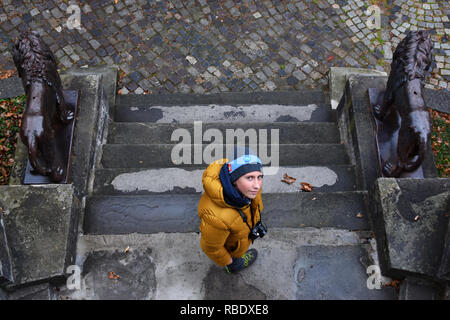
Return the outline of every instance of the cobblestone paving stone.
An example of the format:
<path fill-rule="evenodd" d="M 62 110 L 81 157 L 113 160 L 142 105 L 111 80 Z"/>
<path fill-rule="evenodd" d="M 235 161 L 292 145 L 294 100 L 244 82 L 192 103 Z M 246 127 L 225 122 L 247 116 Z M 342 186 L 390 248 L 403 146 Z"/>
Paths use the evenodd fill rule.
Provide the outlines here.
<path fill-rule="evenodd" d="M 427 82 L 426 87 L 439 89 L 444 88 L 450 89 L 450 45 L 448 42 L 450 34 L 450 26 L 449 19 L 450 9 L 448 1 L 421 1 L 403 0 L 387 1 L 391 4 L 381 10 L 381 28 L 373 33 L 363 21 L 367 21 L 367 16 L 366 12 L 370 6 L 367 2 L 352 0 L 342 3 L 339 1 L 330 0 L 328 1 L 339 14 L 343 22 L 354 32 L 354 36 L 350 38 L 354 43 L 363 42 L 376 57 L 383 57 L 386 63 L 391 63 L 393 52 L 401 40 L 405 37 L 408 30 L 419 30 L 426 29 L 431 30 L 434 47 L 433 53 L 435 63 L 430 77 Z"/>
<path fill-rule="evenodd" d="M 408 29 L 430 29 L 435 42 L 433 71 L 426 85 L 433 88 L 450 89 L 449 6 L 447 1 L 438 2 L 405 0 L 383 1 L 327 0 L 220 1 L 216 0 L 174 0 L 170 1 L 124 0 L 58 1 L 0 0 L 0 71 L 15 69 L 10 52 L 12 41 L 29 28 L 39 32 L 55 54 L 61 70 L 73 67 L 86 67 L 102 64 L 119 66 L 119 93 L 215 93 L 229 91 L 265 91 L 313 88 L 326 89 L 328 69 L 333 66 L 361 67 L 389 71 L 393 51 Z M 366 12 L 374 2 L 381 10 L 381 29 L 373 28 L 367 21 L 374 16 Z M 70 28 L 76 13 L 72 8 L 79 9 L 81 24 L 79 29 Z"/>

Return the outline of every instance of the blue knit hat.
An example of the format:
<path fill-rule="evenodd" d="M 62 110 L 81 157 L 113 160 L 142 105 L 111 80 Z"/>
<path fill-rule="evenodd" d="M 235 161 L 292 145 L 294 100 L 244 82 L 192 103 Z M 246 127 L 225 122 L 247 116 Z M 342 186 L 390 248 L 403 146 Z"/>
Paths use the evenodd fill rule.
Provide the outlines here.
<path fill-rule="evenodd" d="M 238 147 L 234 149 L 234 160 L 226 164 L 228 169 L 228 173 L 230 174 L 230 179 L 232 183 L 234 182 L 242 176 L 250 172 L 257 171 L 262 172 L 262 162 L 249 148 L 245 147 Z"/>

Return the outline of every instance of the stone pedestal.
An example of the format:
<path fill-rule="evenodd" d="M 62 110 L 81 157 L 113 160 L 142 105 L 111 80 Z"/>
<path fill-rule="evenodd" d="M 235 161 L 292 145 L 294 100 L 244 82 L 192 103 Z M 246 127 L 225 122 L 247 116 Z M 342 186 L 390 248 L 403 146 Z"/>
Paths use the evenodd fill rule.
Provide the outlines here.
<path fill-rule="evenodd" d="M 431 279 L 439 280 L 439 271 L 443 254 L 448 221 L 447 215 L 450 210 L 450 179 L 409 179 L 379 178 L 376 183 L 375 196 L 375 205 L 378 219 L 375 224 L 375 231 L 382 274 L 396 278 L 403 278 L 409 275 Z"/>
<path fill-rule="evenodd" d="M 0 285 L 7 283 L 13 282 L 13 278 L 12 267 L 11 261 L 10 252 L 3 222 L 2 215 L 3 210 L 0 207 Z"/>
<path fill-rule="evenodd" d="M 363 76 L 387 76 L 386 72 L 381 72 L 377 70 L 369 69 L 358 68 L 346 67 L 331 67 L 329 74 L 329 84 L 331 99 L 331 103 L 332 109 L 337 109 L 338 106 L 344 92 L 345 87 L 346 83 L 350 76 L 354 75 Z"/>
<path fill-rule="evenodd" d="M 74 193 L 72 185 L 62 184 L 50 184 L 35 186 L 0 186 L 1 199 L 0 204 L 2 208 L 6 235 L 11 253 L 11 261 L 14 280 L 14 286 L 49 280 L 64 276 L 68 266 L 75 263 L 75 251 L 81 205 Z"/>
<path fill-rule="evenodd" d="M 449 218 L 445 239 L 443 251 L 442 258 L 438 274 L 439 277 L 446 280 L 450 282 L 450 220 Z M 450 215 L 450 210 L 448 210 L 448 211 Z"/>
<path fill-rule="evenodd" d="M 8 296 L 6 292 L 0 288 L 0 301 L 4 300 L 8 300 Z"/>
<path fill-rule="evenodd" d="M 435 284 L 431 282 L 411 277 L 406 277 L 408 278 L 404 279 L 400 287 L 399 300 L 436 300 L 440 299 L 440 293 L 441 289 Z"/>
<path fill-rule="evenodd" d="M 54 287 L 48 283 L 42 283 L 23 287 L 9 294 L 8 300 L 39 300 L 37 301 L 44 300 L 56 300 L 56 293 Z"/>

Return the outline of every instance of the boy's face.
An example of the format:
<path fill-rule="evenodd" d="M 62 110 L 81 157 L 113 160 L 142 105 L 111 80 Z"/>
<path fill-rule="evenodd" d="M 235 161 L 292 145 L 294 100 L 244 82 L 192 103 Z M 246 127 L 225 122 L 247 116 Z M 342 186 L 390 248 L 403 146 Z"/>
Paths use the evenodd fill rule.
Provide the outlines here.
<path fill-rule="evenodd" d="M 245 196 L 250 199 L 254 199 L 261 188 L 263 177 L 262 173 L 259 171 L 254 171 L 246 174 L 237 179 L 234 183 L 235 187 Z"/>

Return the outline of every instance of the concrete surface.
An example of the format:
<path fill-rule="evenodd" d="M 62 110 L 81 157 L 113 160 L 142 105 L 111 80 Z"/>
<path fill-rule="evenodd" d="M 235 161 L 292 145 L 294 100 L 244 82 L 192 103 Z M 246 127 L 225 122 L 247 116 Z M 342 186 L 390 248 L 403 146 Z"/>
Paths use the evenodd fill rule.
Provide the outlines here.
<path fill-rule="evenodd" d="M 149 235 L 132 234 L 124 235 L 86 235 L 79 239 L 77 264 L 85 263 L 82 274 L 80 290 L 69 290 L 64 286 L 60 288 L 58 299 L 160 299 L 330 299 L 391 299 L 395 297 L 393 288 L 385 288 L 378 290 L 367 290 L 367 274 L 364 266 L 360 261 L 360 257 L 371 255 L 361 245 L 366 242 L 364 234 L 342 230 L 307 228 L 298 229 L 280 228 L 272 228 L 264 238 L 255 241 L 254 246 L 259 252 L 258 259 L 251 267 L 237 274 L 230 275 L 210 261 L 199 247 L 200 235 L 196 233 L 160 233 Z M 113 272 L 120 278 L 108 279 L 109 272 Z"/>
<path fill-rule="evenodd" d="M 207 165 L 197 168 L 177 168 L 139 169 L 132 170 L 118 169 L 98 169 L 94 187 L 96 194 L 112 194 L 110 195 L 169 193 L 199 193 L 203 192 L 203 188 L 201 180 L 202 175 Z M 355 190 L 355 180 L 353 167 L 346 165 L 332 165 L 328 166 L 309 166 L 289 167 L 281 166 L 275 174 L 266 174 L 263 167 L 264 178 L 262 193 L 282 193 L 286 192 L 295 193 L 301 192 L 301 186 L 300 182 L 307 182 L 311 184 L 315 192 L 336 191 L 350 191 Z M 281 181 L 285 173 L 296 179 L 296 182 L 289 184 Z"/>

